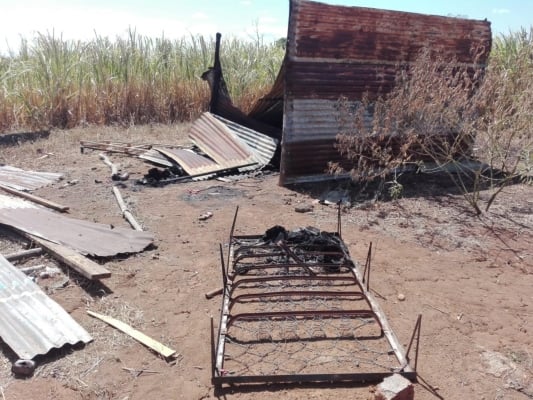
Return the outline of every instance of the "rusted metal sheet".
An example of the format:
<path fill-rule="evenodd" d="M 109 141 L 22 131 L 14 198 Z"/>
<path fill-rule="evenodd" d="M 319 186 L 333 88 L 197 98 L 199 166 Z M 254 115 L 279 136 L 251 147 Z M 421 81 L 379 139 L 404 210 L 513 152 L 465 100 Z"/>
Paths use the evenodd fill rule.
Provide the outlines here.
<path fill-rule="evenodd" d="M 52 348 L 59 348 L 67 344 L 87 343 L 93 340 L 87 331 L 82 327 L 57 303 L 50 298 L 27 276 L 7 261 L 4 257 L 0 254 L 0 322 L 0 338 L 22 359 L 31 359 L 38 355 L 47 354 Z"/>
<path fill-rule="evenodd" d="M 112 226 L 108 224 L 101 224 L 67 217 L 18 198 L 0 195 L 0 223 L 21 231 L 67 246 L 83 254 L 104 257 L 139 252 L 152 244 L 154 239 L 153 235 L 147 232 L 138 231 Z"/>
<path fill-rule="evenodd" d="M 368 8 L 339 6 L 304 0 L 291 0 L 289 28 L 289 58 L 298 59 L 349 60 L 354 63 L 372 61 L 379 64 L 414 61 L 423 47 L 428 47 L 437 52 L 445 58 L 456 59 L 462 63 L 472 63 L 471 46 L 480 46 L 480 58 L 485 61 L 490 51 L 491 43 L 490 22 L 474 20 Z"/>
<path fill-rule="evenodd" d="M 175 165 L 175 163 L 171 161 L 165 156 L 159 152 L 155 149 L 152 148 L 144 152 L 138 156 L 138 157 L 142 159 L 161 166 L 167 167 L 171 167 Z"/>
<path fill-rule="evenodd" d="M 253 162 L 253 153 L 237 139 L 232 134 L 225 124 L 218 120 L 211 113 L 204 113 L 193 124 L 188 137 L 204 152 L 220 166 L 227 169 L 228 168 L 237 167 L 249 164 Z"/>
<path fill-rule="evenodd" d="M 281 130 L 283 126 L 283 104 L 285 85 L 285 63 L 283 63 L 272 87 L 269 93 L 258 100 L 254 105 L 248 115 L 254 119 L 276 127 Z M 275 137 L 280 138 L 280 136 L 276 136 Z"/>
<path fill-rule="evenodd" d="M 34 171 L 28 171 L 8 165 L 0 165 L 0 184 L 2 184 L 18 190 L 29 191 L 48 185 L 61 179 L 63 175 L 59 173 L 40 172 Z"/>
<path fill-rule="evenodd" d="M 291 0 L 288 34 L 288 46 L 284 66 L 284 120 L 280 169 L 280 185 L 332 177 L 327 174 L 328 162 L 339 162 L 347 164 L 335 149 L 336 137 L 341 128 L 340 113 L 335 107 L 336 101 L 342 97 L 352 101 L 360 101 L 364 93 L 369 93 L 370 97 L 385 94 L 393 87 L 397 67 L 414 61 L 423 47 L 427 47 L 445 58 L 469 65 L 484 66 L 491 48 L 491 37 L 490 22 L 357 7 L 335 6 L 307 0 Z M 259 115 L 264 112 L 265 106 L 259 103 L 253 110 Z M 477 48 L 477 59 L 470 53 L 473 48 Z M 274 90 L 267 97 L 275 97 Z"/>
<path fill-rule="evenodd" d="M 201 174 L 203 174 L 216 171 L 224 168 L 215 162 L 198 154 L 191 150 L 180 149 L 162 148 L 158 147 L 154 149 L 160 152 L 160 153 L 173 160 L 177 163 L 191 176 Z"/>
<path fill-rule="evenodd" d="M 278 141 L 273 138 L 228 120 L 216 115 L 212 115 L 217 119 L 223 123 L 248 149 L 252 154 L 253 160 L 258 165 L 249 167 L 239 168 L 240 171 L 251 170 L 256 169 L 260 166 L 264 166 L 270 163 L 273 158 L 278 147 Z"/>

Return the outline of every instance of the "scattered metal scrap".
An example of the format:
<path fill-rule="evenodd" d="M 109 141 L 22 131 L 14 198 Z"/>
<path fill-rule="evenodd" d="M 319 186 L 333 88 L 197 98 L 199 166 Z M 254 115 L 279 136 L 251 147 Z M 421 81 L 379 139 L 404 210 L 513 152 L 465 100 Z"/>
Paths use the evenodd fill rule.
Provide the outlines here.
<path fill-rule="evenodd" d="M 415 381 L 420 327 L 420 316 L 415 328 L 407 354 L 390 327 L 381 309 L 369 290 L 371 247 L 363 270 L 351 260 L 348 250 L 341 238 L 340 210 L 337 232 L 324 232 L 312 227 L 288 231 L 284 227 L 274 226 L 262 235 L 234 235 L 237 212 L 230 233 L 229 252 L 227 263 L 220 245 L 223 288 L 221 315 L 217 335 L 212 324 L 212 382 L 218 390 L 224 385 L 268 383 L 337 382 L 373 382 L 397 372 Z M 416 356 L 412 367 L 408 354 L 416 337 Z"/>
<path fill-rule="evenodd" d="M 190 126 L 189 137 L 194 144 L 194 147 L 173 149 L 159 146 L 151 148 L 150 153 L 144 153 L 144 158 L 156 163 L 158 162 L 153 152 L 154 150 L 166 157 L 164 165 L 169 161 L 174 162 L 174 169 L 167 174 L 159 177 L 155 171 L 151 171 L 145 178 L 144 183 L 166 183 L 213 178 L 233 173 L 242 174 L 246 172 L 262 169 L 271 162 L 275 155 L 278 145 L 277 140 L 241 125 L 210 113 L 205 112 Z"/>
<path fill-rule="evenodd" d="M 29 278 L 0 255 L 0 322 L 0 338 L 22 359 L 31 359 L 40 354 L 45 354 L 53 348 L 59 348 L 67 344 L 73 345 L 80 342 L 87 343 L 93 340 L 91 336 L 79 325 L 72 318 L 63 308 L 50 298 Z"/>
<path fill-rule="evenodd" d="M 190 127 L 189 138 L 192 142 L 189 146 L 156 145 L 143 144 L 138 146 L 127 143 L 95 142 L 84 141 L 80 143 L 82 151 L 87 148 L 117 152 L 135 156 L 164 169 L 152 168 L 138 183 L 156 185 L 170 183 L 209 179 L 234 174 L 241 175 L 264 168 L 272 161 L 276 154 L 279 141 L 246 127 L 207 112 L 201 115 Z M 119 179 L 118 169 L 103 155 L 99 155 L 112 169 L 112 179 Z"/>

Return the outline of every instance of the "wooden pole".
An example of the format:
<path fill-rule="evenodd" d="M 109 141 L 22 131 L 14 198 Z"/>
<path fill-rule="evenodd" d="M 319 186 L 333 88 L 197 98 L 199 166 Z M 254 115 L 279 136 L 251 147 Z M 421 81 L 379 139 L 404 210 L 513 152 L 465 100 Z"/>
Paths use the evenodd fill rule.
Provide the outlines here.
<path fill-rule="evenodd" d="M 26 199 L 55 210 L 62 212 L 68 211 L 69 207 L 61 205 L 45 199 L 13 188 L 0 184 L 0 189 L 1 189 L 7 192 Z"/>
<path fill-rule="evenodd" d="M 126 205 L 122 197 L 118 188 L 114 186 L 112 189 L 123 216 L 130 224 L 135 230 L 139 231 L 143 231 L 143 230 L 142 226 L 138 223 L 133 215 L 129 210 Z"/>
<path fill-rule="evenodd" d="M 8 254 L 4 256 L 8 261 L 16 261 L 24 258 L 41 255 L 43 253 L 43 249 L 39 247 L 31 249 L 25 250 L 19 252 Z"/>

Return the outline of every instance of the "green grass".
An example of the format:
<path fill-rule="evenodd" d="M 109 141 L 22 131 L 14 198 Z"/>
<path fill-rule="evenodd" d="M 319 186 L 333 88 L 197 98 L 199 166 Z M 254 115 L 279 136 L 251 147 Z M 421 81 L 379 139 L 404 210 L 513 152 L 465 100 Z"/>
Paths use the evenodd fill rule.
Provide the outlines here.
<path fill-rule="evenodd" d="M 199 76 L 213 63 L 214 39 L 201 36 L 184 37 L 178 40 L 170 40 L 163 37 L 152 39 L 130 31 L 128 37 L 114 40 L 99 36 L 87 42 L 65 40 L 52 34 L 39 34 L 31 41 L 22 38 L 18 51 L 0 58 L 0 132 L 50 127 L 67 128 L 88 124 L 124 124 L 169 123 L 191 120 L 207 108 L 209 97 L 208 85 Z M 266 92 L 274 81 L 285 52 L 279 45 L 264 43 L 259 36 L 254 42 L 222 37 L 221 59 L 229 90 L 237 106 L 247 110 L 252 101 Z"/>

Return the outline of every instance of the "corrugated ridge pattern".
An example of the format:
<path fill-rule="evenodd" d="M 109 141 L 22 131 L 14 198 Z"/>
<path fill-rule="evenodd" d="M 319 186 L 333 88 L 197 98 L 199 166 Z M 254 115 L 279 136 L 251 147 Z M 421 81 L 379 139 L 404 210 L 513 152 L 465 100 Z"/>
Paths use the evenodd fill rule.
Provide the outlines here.
<path fill-rule="evenodd" d="M 189 133 L 189 137 L 197 146 L 217 163 L 225 168 L 232 168 L 248 164 L 253 162 L 253 156 L 251 152 L 232 136 L 225 124 L 215 118 L 209 113 L 203 113 L 192 125 Z"/>
<path fill-rule="evenodd" d="M 362 60 L 397 61 L 413 61 L 423 46 L 429 46 L 444 57 L 457 57 L 459 62 L 472 63 L 471 49 L 472 45 L 480 45 L 483 49 L 481 60 L 486 60 L 490 50 L 491 41 L 490 22 L 484 21 L 368 8 L 336 6 L 305 0 L 298 0 L 294 2 L 298 10 L 293 21 L 296 25 L 296 51 L 293 56 L 303 57 L 338 58 Z"/>
<path fill-rule="evenodd" d="M 279 142 L 275 139 L 263 134 L 238 124 L 216 115 L 212 115 L 226 125 L 231 132 L 248 147 L 248 151 L 252 153 L 254 160 L 262 166 L 267 165 L 273 158 Z"/>
<path fill-rule="evenodd" d="M 140 231 L 119 227 L 112 227 L 108 224 L 97 223 L 68 217 L 40 206 L 24 207 L 28 202 L 17 198 L 6 196 L 0 194 L 0 223 L 54 242 L 63 244 L 81 253 L 104 257 L 122 254 L 140 252 L 154 242 L 153 234 L 145 231 Z M 15 205 L 21 203 L 20 207 Z"/>
<path fill-rule="evenodd" d="M 34 171 L 28 171 L 7 165 L 1 166 L 0 164 L 0 183 L 18 190 L 33 190 L 43 186 L 45 186 L 61 179 L 63 174 L 57 173 L 40 172 Z"/>
<path fill-rule="evenodd" d="M 388 93 L 394 85 L 397 65 L 405 65 L 415 60 L 423 46 L 428 46 L 442 57 L 472 66 L 477 62 L 479 67 L 485 65 L 491 46 L 490 22 L 357 7 L 335 6 L 307 0 L 291 0 L 289 21 L 287 54 L 284 62 L 285 76 L 284 119 L 280 173 L 280 183 L 297 182 L 299 177 L 307 179 L 314 174 L 325 176 L 329 161 L 345 163 L 335 148 L 336 136 L 340 130 L 340 112 L 335 107 L 337 100 L 344 97 L 352 101 L 360 100 L 367 91 L 371 97 Z M 473 59 L 471 48 L 479 45 L 479 58 Z"/>
<path fill-rule="evenodd" d="M 53 348 L 59 348 L 67 344 L 73 345 L 80 342 L 89 343 L 92 339 L 88 332 L 83 328 L 57 303 L 50 298 L 29 278 L 0 255 L 0 337 L 21 359 L 31 359 L 40 354 L 45 354 Z"/>
<path fill-rule="evenodd" d="M 225 169 L 215 162 L 192 151 L 183 149 L 155 148 L 155 149 L 176 162 L 190 175 L 195 175 L 218 171 L 218 170 Z"/>

